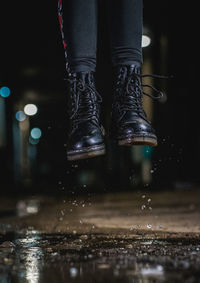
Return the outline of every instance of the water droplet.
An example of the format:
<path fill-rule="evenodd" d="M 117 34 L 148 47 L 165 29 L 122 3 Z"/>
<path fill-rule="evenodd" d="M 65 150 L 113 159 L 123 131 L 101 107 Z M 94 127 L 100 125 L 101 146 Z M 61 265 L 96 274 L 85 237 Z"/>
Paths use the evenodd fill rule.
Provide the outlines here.
<path fill-rule="evenodd" d="M 150 173 L 154 173 L 154 170 L 152 169 L 151 168 Z"/>
<path fill-rule="evenodd" d="M 55 252 L 50 255 L 52 256 L 57 256 L 58 254 L 59 253 Z"/>
<path fill-rule="evenodd" d="M 152 225 L 150 224 L 148 224 L 146 225 L 148 229 L 152 228 Z"/>
<path fill-rule="evenodd" d="M 76 234 L 78 232 L 75 230 L 73 230 L 73 234 Z"/>
<path fill-rule="evenodd" d="M 147 201 L 149 204 L 151 201 L 150 197 Z"/>
<path fill-rule="evenodd" d="M 142 205 L 141 208 L 142 210 L 146 209 L 146 205 Z"/>
<path fill-rule="evenodd" d="M 127 249 L 132 249 L 133 247 L 133 245 L 131 244 L 129 244 L 127 245 L 126 246 Z"/>
<path fill-rule="evenodd" d="M 74 164 L 70 167 L 75 168 L 79 167 L 78 166 L 77 164 Z"/>
<path fill-rule="evenodd" d="M 88 235 L 81 235 L 80 238 L 82 240 L 87 240 L 88 239 Z"/>
<path fill-rule="evenodd" d="M 147 195 L 142 195 L 143 200 L 146 196 Z"/>

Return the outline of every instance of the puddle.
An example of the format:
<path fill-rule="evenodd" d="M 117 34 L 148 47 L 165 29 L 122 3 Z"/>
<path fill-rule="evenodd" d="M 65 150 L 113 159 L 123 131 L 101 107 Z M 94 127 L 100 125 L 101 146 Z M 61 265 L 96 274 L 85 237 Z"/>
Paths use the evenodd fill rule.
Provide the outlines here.
<path fill-rule="evenodd" d="M 36 283 L 50 282 L 54 283 L 71 282 L 122 282 L 127 283 L 134 282 L 199 282 L 200 274 L 200 240 L 196 239 L 155 239 L 135 240 L 100 234 L 92 234 L 88 235 L 84 234 L 41 234 L 33 230 L 20 233 L 8 233 L 4 235 L 0 235 L 0 282 L 25 282 Z"/>

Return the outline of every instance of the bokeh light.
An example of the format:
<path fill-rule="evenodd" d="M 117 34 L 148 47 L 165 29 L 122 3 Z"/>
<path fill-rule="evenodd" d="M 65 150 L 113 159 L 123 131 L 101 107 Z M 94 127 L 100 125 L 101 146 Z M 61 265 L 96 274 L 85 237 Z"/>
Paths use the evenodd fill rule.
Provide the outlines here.
<path fill-rule="evenodd" d="M 39 139 L 31 138 L 33 137 L 29 136 L 29 143 L 33 145 L 37 145 L 39 143 Z"/>
<path fill-rule="evenodd" d="M 149 46 L 151 43 L 151 38 L 150 37 L 146 35 L 142 35 L 142 48 Z"/>
<path fill-rule="evenodd" d="M 4 86 L 0 88 L 0 95 L 5 98 L 9 96 L 11 92 L 9 88 L 5 86 Z"/>
<path fill-rule="evenodd" d="M 34 139 L 39 139 L 41 137 L 42 133 L 42 131 L 38 128 L 33 128 L 31 131 L 31 137 Z"/>
<path fill-rule="evenodd" d="M 16 112 L 16 116 L 15 114 L 17 120 L 21 122 L 25 120 L 26 119 L 26 115 L 25 115 L 24 111 L 20 111 Z"/>
<path fill-rule="evenodd" d="M 32 116 L 36 114 L 38 110 L 37 106 L 34 104 L 27 104 L 26 106 L 25 104 L 24 110 L 25 114 L 30 115 L 28 116 Z"/>

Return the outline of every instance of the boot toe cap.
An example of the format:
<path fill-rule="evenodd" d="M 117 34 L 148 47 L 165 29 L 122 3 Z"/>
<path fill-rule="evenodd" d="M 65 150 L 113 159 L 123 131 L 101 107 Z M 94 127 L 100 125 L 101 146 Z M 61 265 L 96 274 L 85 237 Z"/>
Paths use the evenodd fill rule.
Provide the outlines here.
<path fill-rule="evenodd" d="M 124 126 L 119 127 L 118 132 L 118 136 L 126 136 L 143 135 L 155 135 L 155 131 L 149 123 L 141 122 L 134 122 L 132 123 L 127 123 L 122 125 Z"/>
<path fill-rule="evenodd" d="M 68 142 L 68 151 L 71 150 L 75 150 L 80 151 L 90 147 L 95 146 L 102 144 L 103 144 L 103 137 L 100 131 L 93 131 L 92 133 L 83 135 L 76 135 L 75 137 L 71 137 L 71 138 Z"/>

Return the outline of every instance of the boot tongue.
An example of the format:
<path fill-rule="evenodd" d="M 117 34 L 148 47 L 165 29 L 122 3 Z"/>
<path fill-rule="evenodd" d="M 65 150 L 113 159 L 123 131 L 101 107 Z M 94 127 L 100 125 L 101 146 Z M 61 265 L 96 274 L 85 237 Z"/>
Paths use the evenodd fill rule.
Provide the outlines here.
<path fill-rule="evenodd" d="M 79 78 L 84 82 L 86 79 L 88 73 L 86 72 L 77 72 L 77 78 Z"/>
<path fill-rule="evenodd" d="M 87 71 L 82 71 L 84 72 L 77 72 L 77 78 L 79 78 L 85 83 L 89 83 L 90 85 L 93 81 L 92 73 Z"/>
<path fill-rule="evenodd" d="M 129 65 L 121 65 L 121 67 L 117 69 L 117 74 L 119 75 L 121 72 L 122 76 L 122 80 L 123 82 L 127 79 L 125 78 L 129 76 L 132 74 L 137 73 L 135 74 L 140 74 L 141 72 L 141 66 L 139 62 L 136 62 L 136 63 Z"/>
<path fill-rule="evenodd" d="M 127 65 L 124 69 L 124 79 L 125 81 L 126 77 L 131 76 L 133 74 L 141 74 L 141 68 L 140 64 L 136 62 L 136 64 Z M 130 123 L 134 122 L 135 120 L 138 116 L 138 112 L 134 110 L 129 110 L 131 111 L 127 110 L 129 111 L 124 111 L 123 117 L 122 120 L 130 121 Z M 129 96 L 129 94 L 125 92 L 124 94 L 128 96 Z"/>
<path fill-rule="evenodd" d="M 139 63 L 137 64 L 133 64 L 129 66 L 128 65 L 128 69 L 127 73 L 130 74 L 134 73 L 139 74 L 140 74 L 141 70 L 140 64 Z"/>

